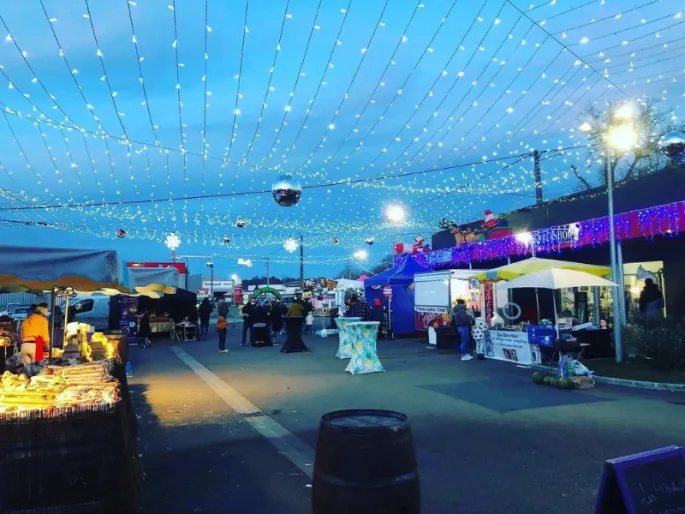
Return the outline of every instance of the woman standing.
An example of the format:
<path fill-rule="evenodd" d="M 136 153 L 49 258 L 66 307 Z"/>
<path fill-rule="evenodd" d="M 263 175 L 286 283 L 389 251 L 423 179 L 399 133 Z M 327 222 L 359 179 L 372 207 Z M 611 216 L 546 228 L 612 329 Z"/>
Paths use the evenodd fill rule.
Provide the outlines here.
<path fill-rule="evenodd" d="M 151 344 L 150 339 L 151 333 L 151 329 L 149 315 L 150 314 L 145 310 L 139 320 L 138 337 L 138 345 L 143 348 L 150 348 Z"/>

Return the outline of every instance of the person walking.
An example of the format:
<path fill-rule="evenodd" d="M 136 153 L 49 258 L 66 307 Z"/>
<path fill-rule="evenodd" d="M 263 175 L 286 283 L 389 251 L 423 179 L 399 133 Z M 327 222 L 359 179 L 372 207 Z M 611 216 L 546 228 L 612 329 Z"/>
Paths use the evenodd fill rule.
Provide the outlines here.
<path fill-rule="evenodd" d="M 362 299 L 361 299 L 356 295 L 352 295 L 350 302 L 350 317 L 359 317 L 364 322 L 369 321 L 371 316 L 371 310 L 368 304 Z"/>
<path fill-rule="evenodd" d="M 222 317 L 226 320 L 228 320 L 229 308 L 229 304 L 228 302 L 224 300 L 224 301 L 220 302 L 218 306 L 218 315 Z"/>
<path fill-rule="evenodd" d="M 210 303 L 208 298 L 204 298 L 199 307 L 200 329 L 200 335 L 207 335 L 209 332 L 209 321 L 213 308 Z"/>
<path fill-rule="evenodd" d="M 222 353 L 227 353 L 230 351 L 226 347 L 226 341 L 228 329 L 228 325 L 225 318 L 223 316 L 219 316 L 217 325 L 216 326 L 216 330 L 219 336 L 219 351 Z"/>
<path fill-rule="evenodd" d="M 252 318 L 257 305 L 257 298 L 254 296 L 252 296 L 249 303 L 243 306 L 241 314 L 243 319 L 243 323 L 242 338 L 241 346 L 246 346 L 246 337 L 249 330 L 250 334 L 250 342 L 252 342 L 252 331 L 251 329 L 253 321 Z"/>
<path fill-rule="evenodd" d="M 468 361 L 474 358 L 469 354 L 470 342 L 470 327 L 473 323 L 473 319 L 466 311 L 465 301 L 461 299 L 458 299 L 452 314 L 452 322 L 460 337 L 460 343 L 461 361 Z"/>
<path fill-rule="evenodd" d="M 306 326 L 305 333 L 309 334 L 313 334 L 314 332 L 313 328 L 314 320 L 314 316 L 312 311 L 306 314 L 305 321 Z"/>

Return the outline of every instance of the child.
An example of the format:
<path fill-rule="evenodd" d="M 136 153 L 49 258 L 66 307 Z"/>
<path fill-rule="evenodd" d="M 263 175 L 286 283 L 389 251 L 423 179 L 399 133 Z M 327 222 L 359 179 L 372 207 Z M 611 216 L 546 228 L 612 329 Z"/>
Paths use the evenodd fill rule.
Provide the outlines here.
<path fill-rule="evenodd" d="M 306 323 L 306 333 L 310 333 L 309 334 L 313 333 L 313 329 L 314 317 L 313 313 L 310 311 L 307 315 L 305 319 Z"/>
<path fill-rule="evenodd" d="M 475 321 L 472 330 L 472 335 L 476 343 L 476 358 L 480 360 L 484 360 L 486 351 L 485 344 L 485 336 L 488 329 L 484 319 L 479 311 L 475 311 L 474 314 Z"/>
<path fill-rule="evenodd" d="M 216 330 L 219 335 L 219 351 L 222 353 L 229 353 L 225 346 L 226 341 L 228 324 L 223 316 L 218 317 L 218 322 L 216 326 Z"/>

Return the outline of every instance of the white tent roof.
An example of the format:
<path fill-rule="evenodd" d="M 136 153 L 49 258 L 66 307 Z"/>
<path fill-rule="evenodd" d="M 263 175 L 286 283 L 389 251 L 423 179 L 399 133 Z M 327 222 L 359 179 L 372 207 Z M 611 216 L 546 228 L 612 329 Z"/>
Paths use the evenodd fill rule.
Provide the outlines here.
<path fill-rule="evenodd" d="M 506 284 L 510 288 L 531 288 L 560 289 L 578 287 L 615 287 L 615 283 L 600 277 L 588 273 L 567 269 L 549 268 L 543 270 L 524 275 L 510 281 Z"/>
<path fill-rule="evenodd" d="M 336 289 L 340 289 L 344 290 L 350 288 L 358 289 L 360 290 L 364 288 L 364 283 L 357 280 L 353 280 L 341 278 L 336 281 Z"/>

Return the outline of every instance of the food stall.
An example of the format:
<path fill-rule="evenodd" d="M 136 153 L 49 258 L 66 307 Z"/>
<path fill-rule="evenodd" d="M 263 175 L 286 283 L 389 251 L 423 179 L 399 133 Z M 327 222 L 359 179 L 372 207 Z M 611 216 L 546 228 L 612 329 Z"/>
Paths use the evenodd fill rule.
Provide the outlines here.
<path fill-rule="evenodd" d="M 430 325 L 448 326 L 451 312 L 458 299 L 465 300 L 467 309 L 476 310 L 481 310 L 481 291 L 478 281 L 470 278 L 479 270 L 447 270 L 428 273 L 417 273 L 414 277 L 414 303 L 415 327 L 417 331 L 426 331 Z"/>
<path fill-rule="evenodd" d="M 18 354 L 8 358 L 0 383 L 0 444 L 3 448 L 4 462 L 0 492 L 0 512 L 135 512 L 139 510 L 141 477 L 138 462 L 135 415 L 132 410 L 124 368 L 125 357 L 119 354 L 118 340 L 91 331 L 87 324 L 66 321 L 68 341 L 64 348 L 55 348 L 53 358 L 37 363 L 24 363 Z M 0 287 L 9 286 L 28 291 L 52 291 L 54 307 L 57 291 L 69 296 L 73 289 L 102 292 L 106 294 L 132 293 L 123 283 L 123 270 L 115 251 L 21 247 L 0 247 Z"/>
<path fill-rule="evenodd" d="M 486 334 L 486 357 L 522 364 L 541 363 L 546 355 L 553 358 L 557 350 L 556 344 L 559 339 L 559 324 L 545 321 L 535 325 L 521 319 L 522 311 L 520 306 L 511 302 L 507 302 L 502 305 L 494 305 L 491 327 Z M 566 275 L 571 281 L 560 282 L 560 287 L 578 287 L 582 286 L 603 287 L 612 283 L 599 277 L 610 274 L 608 267 L 534 257 L 487 271 L 477 273 L 471 277 L 484 284 L 504 282 L 503 287 L 507 289 L 518 287 L 556 289 L 555 285 L 547 280 L 517 281 L 529 276 L 536 278 L 538 273 L 543 273 L 545 277 L 555 274 L 549 270 L 569 271 Z"/>

